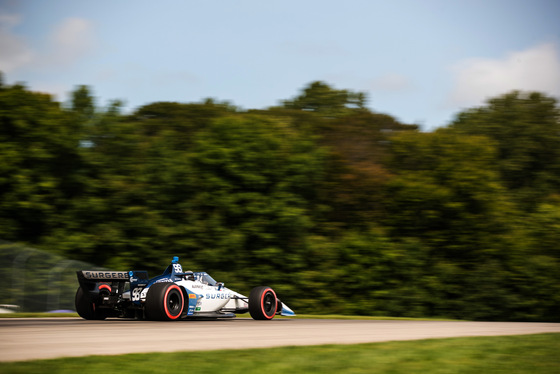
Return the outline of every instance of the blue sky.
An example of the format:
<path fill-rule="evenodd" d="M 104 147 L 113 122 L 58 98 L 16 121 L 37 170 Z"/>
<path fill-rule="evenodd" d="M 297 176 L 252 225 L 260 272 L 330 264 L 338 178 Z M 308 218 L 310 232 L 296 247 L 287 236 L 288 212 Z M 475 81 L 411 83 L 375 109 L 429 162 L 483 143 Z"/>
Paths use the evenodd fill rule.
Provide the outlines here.
<path fill-rule="evenodd" d="M 32 90 L 51 93 L 64 102 L 76 85 L 90 85 L 101 107 L 113 99 L 125 100 L 127 112 L 154 101 L 197 102 L 208 97 L 230 102 L 244 109 L 265 108 L 296 96 L 310 81 L 323 80 L 336 88 L 367 92 L 371 110 L 392 115 L 402 122 L 421 124 L 424 131 L 447 125 L 462 109 L 483 104 L 486 99 L 515 89 L 537 90 L 560 99 L 560 0 L 425 0 L 265 1 L 261 0 L 213 1 L 169 0 L 153 1 L 0 0 L 0 67 L 7 83 L 23 82 Z"/>

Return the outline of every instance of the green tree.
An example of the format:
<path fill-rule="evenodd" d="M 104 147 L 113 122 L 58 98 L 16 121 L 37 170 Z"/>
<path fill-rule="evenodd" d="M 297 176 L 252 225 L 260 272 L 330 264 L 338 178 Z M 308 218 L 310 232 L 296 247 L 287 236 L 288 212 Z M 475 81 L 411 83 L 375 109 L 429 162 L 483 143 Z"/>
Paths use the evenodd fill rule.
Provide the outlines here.
<path fill-rule="evenodd" d="M 450 259 L 470 261 L 476 260 L 476 255 L 495 247 L 494 237 L 508 230 L 506 217 L 511 208 L 508 202 L 503 196 L 504 192 L 496 166 L 496 150 L 494 144 L 490 139 L 479 136 L 465 136 L 444 129 L 431 133 L 402 133 L 392 138 L 393 157 L 390 169 L 399 174 L 387 184 L 387 205 L 388 213 L 385 222 L 392 229 L 393 235 L 423 238 L 431 248 L 437 249 L 439 253 Z"/>
<path fill-rule="evenodd" d="M 235 107 L 226 102 L 216 102 L 211 99 L 206 99 L 203 103 L 156 102 L 141 107 L 127 120 L 136 122 L 141 130 L 142 134 L 148 136 L 152 136 L 161 135 L 166 133 L 171 135 L 176 138 L 177 144 L 171 142 L 168 146 L 175 147 L 184 147 L 190 145 L 190 140 L 196 132 L 209 126 L 210 122 L 214 119 L 229 113 L 235 113 L 236 109 Z"/>
<path fill-rule="evenodd" d="M 196 239 L 191 252 L 196 255 L 199 262 L 209 267 L 239 274 L 246 279 L 290 282 L 292 272 L 300 270 L 303 265 L 306 236 L 313 227 L 312 217 L 314 212 L 315 186 L 323 172 L 324 152 L 309 138 L 302 134 L 288 122 L 258 115 L 237 115 L 217 119 L 206 129 L 196 135 L 194 145 L 190 153 L 193 174 L 191 183 L 196 191 L 185 207 L 190 213 L 189 225 L 192 238 Z"/>
<path fill-rule="evenodd" d="M 537 206 L 533 212 L 520 216 L 517 225 L 517 234 L 515 238 L 516 255 L 510 263 L 513 275 L 511 282 L 519 296 L 519 301 L 512 314 L 516 320 L 557 320 L 560 306 L 560 284 L 556 281 L 560 275 L 560 200 L 557 195 L 553 195 Z"/>
<path fill-rule="evenodd" d="M 560 191 L 560 120 L 560 109 L 557 104 L 557 100 L 537 92 L 525 93 L 515 91 L 489 100 L 486 106 L 468 110 L 458 115 L 457 119 L 450 125 L 452 129 L 461 133 L 487 136 L 495 141 L 498 151 L 498 164 L 501 175 L 507 187 L 513 192 L 513 196 L 521 203 L 524 208 L 531 210 L 541 201 L 549 195 Z"/>
<path fill-rule="evenodd" d="M 395 132 L 416 130 L 417 126 L 401 124 L 391 116 L 363 111 L 353 113 L 341 118 L 323 120 L 320 124 L 316 125 L 314 130 L 318 135 L 320 144 L 326 146 L 330 153 L 325 181 L 319 188 L 323 203 L 329 210 L 322 216 L 329 222 L 323 226 L 329 229 L 368 229 L 371 224 L 379 221 L 383 214 L 384 186 L 391 177 L 391 173 L 385 165 L 390 153 L 389 143 L 390 135 Z"/>
<path fill-rule="evenodd" d="M 391 139 L 393 156 L 389 169 L 397 174 L 387 184 L 386 217 L 383 221 L 393 238 L 417 238 L 427 248 L 428 266 L 423 270 L 425 283 L 423 287 L 431 296 L 425 299 L 426 306 L 432 315 L 479 319 L 492 318 L 507 310 L 514 310 L 518 300 L 512 281 L 513 275 L 510 271 L 511 260 L 517 255 L 516 247 L 512 246 L 514 231 L 513 219 L 518 213 L 507 199 L 496 164 L 497 150 L 493 141 L 483 136 L 469 136 L 445 129 L 441 129 L 433 133 L 401 133 Z"/>
<path fill-rule="evenodd" d="M 59 228 L 49 237 L 45 239 L 45 245 L 78 259 L 92 262 L 112 268 L 129 268 L 149 265 L 147 271 L 163 266 L 171 253 L 166 250 L 169 246 L 169 237 L 173 235 L 175 226 L 167 215 L 168 199 L 166 192 L 175 186 L 171 180 L 177 164 L 182 165 L 176 151 L 170 148 L 165 140 L 160 137 L 148 137 L 142 134 L 141 127 L 119 115 L 115 102 L 106 112 L 97 112 L 85 131 L 89 144 L 78 149 L 84 164 L 80 172 L 86 184 L 81 193 L 72 199 Z"/>
<path fill-rule="evenodd" d="M 147 267 L 147 270 L 160 270 L 171 255 L 184 253 L 191 240 L 186 235 L 185 225 L 188 220 L 187 203 L 193 196 L 192 175 L 188 153 L 194 135 L 201 129 L 207 127 L 212 119 L 235 110 L 225 104 L 218 104 L 208 100 L 201 104 L 155 103 L 142 107 L 130 116 L 120 115 L 119 102 L 114 102 L 106 109 L 93 109 L 94 115 L 89 118 L 83 128 L 79 153 L 83 163 L 80 175 L 86 183 L 80 194 L 72 199 L 60 226 L 51 236 L 45 239 L 45 245 L 71 255 L 76 258 L 115 268 Z"/>
<path fill-rule="evenodd" d="M 92 118 L 95 113 L 95 106 L 94 99 L 92 95 L 89 86 L 81 85 L 74 90 L 71 95 L 71 111 L 79 115 L 79 116 L 82 121 L 86 121 Z"/>
<path fill-rule="evenodd" d="M 67 205 L 68 199 L 80 185 L 79 177 L 75 173 L 79 167 L 80 159 L 77 153 L 77 147 L 79 140 L 79 128 L 51 97 L 46 94 L 30 92 L 23 85 L 3 86 L 0 90 L 0 237 L 9 240 L 19 240 L 27 242 L 36 242 L 57 226 L 60 216 Z"/>
<path fill-rule="evenodd" d="M 426 250 L 419 241 L 407 239 L 401 240 L 394 240 L 387 236 L 382 229 L 377 227 L 358 232 L 350 230 L 345 233 L 337 243 L 336 266 L 330 273 L 332 277 L 328 288 L 340 300 L 344 300 L 344 305 L 334 306 L 340 309 L 336 312 L 363 315 L 420 316 L 427 315 L 425 282 L 422 280 L 425 276 L 424 271 L 428 257 Z"/>
<path fill-rule="evenodd" d="M 291 100 L 287 100 L 283 102 L 285 108 L 315 112 L 324 116 L 330 116 L 334 117 L 350 113 L 350 112 L 359 110 L 361 111 L 365 110 L 367 98 L 365 93 L 358 92 L 354 92 L 347 90 L 337 90 L 323 82 L 317 81 L 309 84 L 303 91 L 301 95 Z"/>

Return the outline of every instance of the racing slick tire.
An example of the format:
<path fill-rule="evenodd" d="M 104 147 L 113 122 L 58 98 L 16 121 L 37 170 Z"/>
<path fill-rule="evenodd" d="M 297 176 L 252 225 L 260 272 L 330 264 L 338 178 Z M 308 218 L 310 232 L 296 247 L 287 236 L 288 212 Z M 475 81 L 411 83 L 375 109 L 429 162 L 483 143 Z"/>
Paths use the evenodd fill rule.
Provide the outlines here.
<path fill-rule="evenodd" d="M 179 286 L 174 283 L 154 283 L 149 289 L 146 297 L 145 312 L 146 318 L 149 320 L 176 320 L 180 318 L 183 312 L 185 301 L 184 295 Z"/>
<path fill-rule="evenodd" d="M 85 291 L 80 286 L 76 292 L 75 301 L 75 305 L 78 315 L 84 319 L 89 320 L 103 320 L 108 317 L 106 311 L 96 308 L 96 304 L 89 299 Z"/>
<path fill-rule="evenodd" d="M 249 296 L 249 311 L 252 318 L 256 320 L 271 320 L 276 313 L 278 304 L 276 295 L 272 288 L 264 286 L 260 286 L 252 289 Z"/>

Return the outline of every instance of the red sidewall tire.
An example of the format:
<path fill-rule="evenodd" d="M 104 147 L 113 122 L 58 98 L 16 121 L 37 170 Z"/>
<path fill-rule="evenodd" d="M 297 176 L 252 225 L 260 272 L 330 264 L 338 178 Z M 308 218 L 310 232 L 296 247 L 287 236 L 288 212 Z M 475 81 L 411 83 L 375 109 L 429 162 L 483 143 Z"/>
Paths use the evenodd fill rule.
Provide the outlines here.
<path fill-rule="evenodd" d="M 269 320 L 273 319 L 277 311 L 277 306 L 278 304 L 276 295 L 273 289 L 269 287 L 263 286 L 255 287 L 251 292 L 249 298 L 249 311 L 252 318 L 256 320 Z"/>
<path fill-rule="evenodd" d="M 152 320 L 176 320 L 180 318 L 184 309 L 185 300 L 184 295 L 180 287 L 174 283 L 157 283 L 150 286 L 146 299 L 145 310 L 146 318 Z"/>
<path fill-rule="evenodd" d="M 165 294 L 163 301 L 164 306 L 164 310 L 168 319 L 173 320 L 178 319 L 181 315 L 183 311 L 184 307 L 184 297 L 182 292 L 180 288 L 175 283 L 166 289 Z M 178 308 L 174 308 L 170 298 L 170 294 L 174 295 L 178 295 L 178 299 L 180 304 Z"/>
<path fill-rule="evenodd" d="M 263 292 L 260 303 L 261 309 L 264 316 L 268 319 L 272 319 L 276 313 L 277 299 L 275 292 L 270 288 L 269 288 Z M 271 295 L 268 293 L 272 293 L 273 298 L 272 300 L 275 306 L 273 311 L 271 312 L 273 313 L 267 312 L 265 302 L 265 298 L 269 297 Z"/>

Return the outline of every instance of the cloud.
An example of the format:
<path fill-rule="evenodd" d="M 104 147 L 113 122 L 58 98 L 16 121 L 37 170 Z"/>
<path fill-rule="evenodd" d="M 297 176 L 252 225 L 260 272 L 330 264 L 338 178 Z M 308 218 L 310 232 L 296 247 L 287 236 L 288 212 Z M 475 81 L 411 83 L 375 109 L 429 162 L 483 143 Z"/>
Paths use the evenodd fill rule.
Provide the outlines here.
<path fill-rule="evenodd" d="M 96 48 L 96 42 L 93 25 L 90 21 L 80 18 L 68 18 L 63 20 L 53 28 L 47 36 L 45 42 L 42 47 L 33 49 L 23 37 L 14 33 L 13 28 L 21 23 L 22 19 L 19 15 L 11 14 L 0 14 L 0 70 L 7 74 L 22 68 L 29 68 L 34 70 L 60 68 L 66 69 L 87 56 Z"/>
<path fill-rule="evenodd" d="M 93 26 L 91 22 L 85 19 L 79 18 L 67 18 L 55 27 L 48 38 L 48 49 L 45 53 L 44 63 L 48 65 L 69 66 L 88 55 L 95 47 L 95 39 Z"/>
<path fill-rule="evenodd" d="M 13 34 L 12 29 L 20 23 L 21 19 L 20 15 L 10 14 L 0 14 L 0 70 L 5 73 L 9 73 L 29 63 L 33 60 L 34 54 L 28 46 L 25 40 L 17 35 Z"/>
<path fill-rule="evenodd" d="M 490 97 L 498 96 L 513 90 L 532 91 L 544 92 L 550 95 L 560 97 L 560 54 L 555 44 L 551 43 L 546 43 L 521 51 L 513 52 L 501 59 L 475 58 L 464 60 L 452 66 L 451 70 L 454 75 L 455 86 L 448 100 L 448 106 L 467 106 L 479 104 Z"/>

